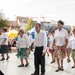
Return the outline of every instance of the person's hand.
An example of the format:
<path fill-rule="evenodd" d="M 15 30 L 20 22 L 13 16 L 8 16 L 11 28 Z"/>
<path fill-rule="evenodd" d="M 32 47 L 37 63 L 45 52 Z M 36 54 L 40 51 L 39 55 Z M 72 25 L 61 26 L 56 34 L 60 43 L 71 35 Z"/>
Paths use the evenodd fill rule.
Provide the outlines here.
<path fill-rule="evenodd" d="M 70 50 L 70 46 L 69 45 L 68 50 Z"/>
<path fill-rule="evenodd" d="M 52 46 L 52 49 L 54 49 L 54 46 Z"/>
<path fill-rule="evenodd" d="M 64 50 L 65 53 L 67 49 L 67 45 Z"/>
<path fill-rule="evenodd" d="M 3 44 L 2 42 L 1 46 L 5 45 Z"/>
<path fill-rule="evenodd" d="M 16 50 L 19 51 L 19 49 Z"/>
<path fill-rule="evenodd" d="M 42 52 L 42 56 L 46 55 L 45 54 L 45 52 Z"/>

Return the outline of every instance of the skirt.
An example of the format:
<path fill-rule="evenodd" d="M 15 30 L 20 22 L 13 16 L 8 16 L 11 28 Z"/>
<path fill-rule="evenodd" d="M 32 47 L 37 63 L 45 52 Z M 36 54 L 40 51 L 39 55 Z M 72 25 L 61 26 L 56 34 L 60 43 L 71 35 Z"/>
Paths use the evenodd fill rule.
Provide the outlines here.
<path fill-rule="evenodd" d="M 60 58 L 61 59 L 66 58 L 66 56 L 65 45 L 63 46 L 56 46 L 56 49 L 53 54 L 53 58 L 56 59 Z"/>
<path fill-rule="evenodd" d="M 54 53 L 55 50 L 49 49 L 49 51 L 51 54 Z"/>
<path fill-rule="evenodd" d="M 72 57 L 75 61 L 75 49 L 73 49 L 72 52 Z"/>
<path fill-rule="evenodd" d="M 2 46 L 1 47 L 0 54 L 4 54 L 9 52 L 8 47 L 8 45 L 4 45 Z"/>
<path fill-rule="evenodd" d="M 71 53 L 71 47 L 69 51 L 67 47 L 66 53 Z"/>
<path fill-rule="evenodd" d="M 27 48 L 19 48 L 19 50 L 17 56 L 19 58 L 28 58 L 28 52 Z"/>

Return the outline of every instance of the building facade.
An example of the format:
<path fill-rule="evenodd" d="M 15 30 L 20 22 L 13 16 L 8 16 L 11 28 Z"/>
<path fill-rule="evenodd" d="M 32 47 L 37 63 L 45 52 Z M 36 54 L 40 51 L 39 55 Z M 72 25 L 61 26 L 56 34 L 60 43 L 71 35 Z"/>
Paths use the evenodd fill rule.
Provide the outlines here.
<path fill-rule="evenodd" d="M 15 21 L 8 21 L 8 26 L 6 27 L 8 32 L 10 31 L 8 30 L 13 30 L 13 29 L 17 30 L 21 29 L 25 30 L 26 26 L 27 28 L 27 23 L 29 19 L 28 17 L 23 17 L 17 16 Z"/>
<path fill-rule="evenodd" d="M 20 27 L 17 23 L 16 21 L 8 21 L 8 26 L 6 27 L 8 32 L 10 31 L 8 30 L 14 30 L 12 29 L 19 30 L 20 28 Z"/>
<path fill-rule="evenodd" d="M 29 17 L 21 17 L 17 16 L 16 19 L 16 21 L 20 28 L 21 29 L 25 30 L 27 26 L 27 23 L 29 19 Z"/>

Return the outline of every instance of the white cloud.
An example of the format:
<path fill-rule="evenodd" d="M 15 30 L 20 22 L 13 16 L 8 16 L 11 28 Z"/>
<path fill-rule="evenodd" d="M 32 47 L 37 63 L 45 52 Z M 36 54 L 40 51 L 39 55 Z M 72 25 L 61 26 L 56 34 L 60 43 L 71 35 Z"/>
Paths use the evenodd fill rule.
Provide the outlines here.
<path fill-rule="evenodd" d="M 23 16 L 27 17 L 28 16 L 33 17 L 37 17 L 41 15 L 43 16 L 43 13 L 45 17 L 46 15 L 46 21 L 54 20 L 58 21 L 60 19 L 64 21 L 68 24 L 75 24 L 75 20 L 74 22 L 75 18 L 75 0 L 0 0 L 0 4 L 1 2 L 0 6 L 0 10 L 4 9 L 3 10 L 4 14 L 5 12 L 6 17 L 10 19 L 10 20 L 14 20 L 14 15 L 19 16 Z"/>
<path fill-rule="evenodd" d="M 65 2 L 66 1 L 59 3 L 60 2 L 56 3 L 55 3 L 47 5 L 41 6 L 44 7 L 55 6 L 66 5 L 75 4 L 75 1 L 69 1 Z"/>

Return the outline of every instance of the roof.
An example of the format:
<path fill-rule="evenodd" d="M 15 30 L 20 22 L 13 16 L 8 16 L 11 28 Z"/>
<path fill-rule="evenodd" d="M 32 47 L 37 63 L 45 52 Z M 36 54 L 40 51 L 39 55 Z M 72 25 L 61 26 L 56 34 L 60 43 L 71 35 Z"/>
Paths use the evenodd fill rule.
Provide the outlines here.
<path fill-rule="evenodd" d="M 15 30 L 11 30 L 10 33 L 18 33 L 18 31 L 14 29 Z"/>
<path fill-rule="evenodd" d="M 44 23 L 50 23 L 52 22 L 47 22 L 41 21 L 41 28 L 45 27 L 44 26 Z M 37 21 L 33 21 L 34 23 L 35 26 L 37 22 Z"/>
<path fill-rule="evenodd" d="M 17 19 L 19 19 L 20 23 L 27 23 L 29 19 L 29 17 L 23 17 L 17 16 Z"/>
<path fill-rule="evenodd" d="M 27 32 L 31 33 L 36 31 L 35 27 L 33 28 L 29 31 Z"/>
<path fill-rule="evenodd" d="M 13 26 L 19 26 L 16 21 L 8 21 L 9 27 L 10 25 Z"/>

